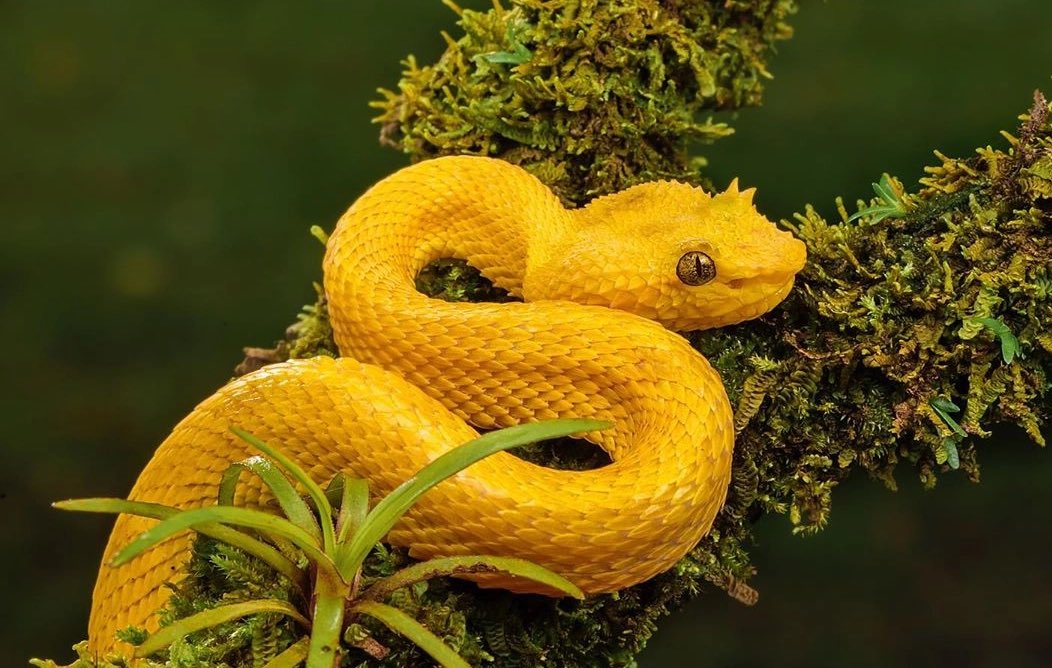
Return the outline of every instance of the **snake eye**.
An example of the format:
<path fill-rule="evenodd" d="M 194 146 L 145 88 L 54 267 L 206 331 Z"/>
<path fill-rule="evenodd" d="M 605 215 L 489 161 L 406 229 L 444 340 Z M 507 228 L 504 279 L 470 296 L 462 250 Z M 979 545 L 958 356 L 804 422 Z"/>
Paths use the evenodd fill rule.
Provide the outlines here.
<path fill-rule="evenodd" d="M 691 286 L 699 286 L 709 282 L 716 277 L 716 266 L 711 257 L 701 251 L 690 251 L 681 256 L 677 264 L 676 272 L 679 279 L 685 284 Z"/>

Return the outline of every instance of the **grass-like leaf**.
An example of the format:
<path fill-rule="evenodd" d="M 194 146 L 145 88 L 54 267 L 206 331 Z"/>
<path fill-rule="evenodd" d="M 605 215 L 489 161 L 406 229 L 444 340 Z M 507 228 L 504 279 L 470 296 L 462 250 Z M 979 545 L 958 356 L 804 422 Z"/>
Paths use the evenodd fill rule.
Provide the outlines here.
<path fill-rule="evenodd" d="M 407 638 L 423 650 L 444 668 L 470 668 L 470 665 L 436 635 L 411 617 L 397 608 L 373 601 L 360 601 L 351 608 L 351 612 L 360 613 L 373 617 L 395 632 Z"/>
<path fill-rule="evenodd" d="M 219 624 L 252 614 L 277 612 L 284 614 L 295 620 L 306 628 L 310 628 L 310 622 L 294 607 L 286 602 L 274 599 L 260 599 L 260 600 L 231 604 L 203 611 L 181 619 L 160 629 L 135 649 L 134 656 L 140 658 L 148 656 L 167 647 L 172 643 L 191 633 L 215 626 Z"/>
<path fill-rule="evenodd" d="M 180 512 L 165 519 L 141 534 L 119 552 L 113 560 L 113 565 L 118 566 L 127 562 L 166 539 L 184 530 L 191 529 L 198 530 L 200 526 L 212 523 L 220 523 L 259 530 L 280 536 L 292 542 L 320 567 L 332 566 L 332 562 L 326 554 L 320 550 L 315 540 L 306 532 L 286 519 L 260 511 L 228 506 L 209 506 Z"/>
<path fill-rule="evenodd" d="M 305 573 L 283 554 L 272 546 L 234 528 L 221 525 L 205 523 L 194 527 L 197 532 L 238 548 L 268 564 L 291 581 L 301 591 L 305 591 L 306 583 Z M 88 498 L 62 501 L 51 504 L 56 508 L 69 511 L 135 515 L 160 520 L 165 520 L 184 511 L 167 505 L 113 498 Z"/>
<path fill-rule="evenodd" d="M 237 484 L 243 472 L 247 471 L 259 477 L 270 489 L 285 515 L 293 523 L 308 533 L 320 544 L 322 541 L 321 530 L 317 519 L 312 511 L 278 467 L 269 460 L 261 456 L 254 456 L 229 466 L 222 475 L 218 495 L 218 504 L 233 507 Z"/>
<path fill-rule="evenodd" d="M 941 446 L 936 452 L 936 463 L 946 463 L 953 469 L 958 469 L 960 465 L 959 453 L 956 442 L 968 435 L 964 430 L 950 414 L 959 412 L 960 408 L 952 400 L 941 397 L 937 397 L 929 402 L 929 404 L 938 417 L 951 429 L 953 435 L 942 439 Z"/>
<path fill-rule="evenodd" d="M 940 418 L 957 436 L 964 437 L 968 435 L 961 426 L 948 413 L 956 413 L 960 411 L 960 407 L 947 398 L 939 397 L 930 401 L 930 405 L 933 410 Z"/>
<path fill-rule="evenodd" d="M 337 524 L 337 542 L 341 544 L 349 540 L 364 522 L 369 510 L 369 490 L 367 480 L 351 478 L 338 474 L 342 478 L 341 493 L 341 501 Z"/>
<path fill-rule="evenodd" d="M 313 607 L 311 611 L 312 623 L 307 659 L 307 668 L 327 668 L 334 665 L 333 658 L 340 654 L 340 639 L 344 623 L 347 601 L 350 596 L 349 584 L 335 569 L 329 570 L 319 569 L 315 583 Z"/>
<path fill-rule="evenodd" d="M 276 462 L 301 484 L 318 509 L 322 532 L 322 548 L 329 553 L 335 546 L 335 531 L 332 520 L 332 508 L 322 488 L 297 464 L 290 458 L 251 434 L 237 427 L 231 427 L 231 431 L 240 438 L 265 454 Z"/>
<path fill-rule="evenodd" d="M 311 622 L 287 602 L 269 599 L 225 605 L 185 617 L 149 636 L 136 652 L 136 658 L 150 655 L 184 636 L 247 615 L 265 612 L 281 612 L 310 627 L 310 638 L 296 643 L 270 662 L 267 668 L 290 668 L 305 660 L 308 668 L 330 668 L 342 652 L 340 641 L 346 613 L 370 615 L 415 643 L 443 666 L 465 667 L 469 665 L 432 633 L 405 613 L 377 601 L 397 590 L 433 577 L 497 572 L 528 579 L 579 599 L 584 594 L 568 580 L 536 564 L 513 558 L 479 556 L 442 558 L 416 564 L 374 584 L 362 598 L 357 596 L 359 569 L 370 550 L 382 540 L 402 515 L 429 489 L 489 455 L 524 444 L 606 428 L 610 423 L 588 420 L 555 420 L 518 426 L 486 434 L 440 456 L 378 503 L 369 513 L 368 482 L 338 473 L 324 491 L 290 458 L 248 433 L 232 427 L 233 432 L 274 461 L 254 456 L 227 468 L 219 484 L 218 505 L 186 510 L 155 504 L 114 499 L 87 499 L 58 502 L 54 506 L 68 510 L 135 514 L 159 520 L 118 552 L 111 564 L 120 566 L 181 531 L 192 529 L 236 546 L 274 566 L 307 594 L 306 572 L 286 556 L 301 552 L 313 565 L 315 576 L 310 594 Z M 233 505 L 237 485 L 244 471 L 254 473 L 271 489 L 286 517 Z M 318 513 L 297 493 L 296 482 L 306 490 Z M 266 543 L 239 530 L 238 526 L 260 532 Z M 334 518 L 332 506 L 339 502 L 339 516 Z"/>
<path fill-rule="evenodd" d="M 384 537 L 420 496 L 439 483 L 491 454 L 530 443 L 608 428 L 610 423 L 595 420 L 567 419 L 524 424 L 492 432 L 459 446 L 440 456 L 381 500 L 370 512 L 353 538 L 337 556 L 337 567 L 341 573 L 356 572 L 372 547 Z"/>
<path fill-rule="evenodd" d="M 381 601 L 393 592 L 421 581 L 437 577 L 478 573 L 488 573 L 501 572 L 540 583 L 578 599 L 584 599 L 584 593 L 575 585 L 565 578 L 535 563 L 521 559 L 489 556 L 463 556 L 457 557 L 438 558 L 418 563 L 400 570 L 396 573 L 375 583 L 362 594 L 362 598 Z"/>

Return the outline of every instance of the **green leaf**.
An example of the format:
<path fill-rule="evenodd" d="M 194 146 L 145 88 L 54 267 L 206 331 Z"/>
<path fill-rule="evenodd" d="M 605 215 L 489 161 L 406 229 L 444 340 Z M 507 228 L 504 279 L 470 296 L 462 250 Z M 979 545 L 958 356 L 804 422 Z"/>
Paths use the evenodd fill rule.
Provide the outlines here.
<path fill-rule="evenodd" d="M 327 499 L 331 506 L 335 509 L 341 503 L 343 492 L 344 484 L 346 476 L 341 472 L 337 472 L 326 486 L 324 491 Z"/>
<path fill-rule="evenodd" d="M 975 319 L 992 332 L 1000 340 L 1001 346 L 1002 358 L 1006 364 L 1011 364 L 1016 356 L 1023 357 L 1020 351 L 1020 345 L 1017 338 L 1008 326 L 998 319 L 986 317 Z"/>
<path fill-rule="evenodd" d="M 540 583 L 578 599 L 584 599 L 584 593 L 575 585 L 565 578 L 535 563 L 523 559 L 487 556 L 462 556 L 431 559 L 402 569 L 396 573 L 375 583 L 361 595 L 363 599 L 382 600 L 395 591 L 430 578 L 475 573 L 489 573 L 500 572 L 527 579 Z"/>
<path fill-rule="evenodd" d="M 884 174 L 878 183 L 872 184 L 874 192 L 885 204 L 892 205 L 898 204 L 899 200 L 891 185 L 888 175 Z"/>
<path fill-rule="evenodd" d="M 521 44 L 516 44 L 512 51 L 503 51 L 480 54 L 478 57 L 487 62 L 497 64 L 505 64 L 518 65 L 527 62 L 532 58 L 533 54 L 528 48 Z"/>
<path fill-rule="evenodd" d="M 343 630 L 347 600 L 351 598 L 350 587 L 334 569 L 330 572 L 319 571 L 315 583 L 313 607 L 311 611 L 312 625 L 307 658 L 307 668 L 329 668 L 335 665 L 334 659 L 340 654 L 340 637 Z"/>
<path fill-rule="evenodd" d="M 236 547 L 268 564 L 291 581 L 301 591 L 306 591 L 306 574 L 289 559 L 273 547 L 239 530 L 218 524 L 206 524 L 199 525 L 194 528 L 197 532 Z M 112 498 L 89 498 L 61 501 L 51 504 L 56 508 L 69 511 L 122 514 L 127 514 L 161 520 L 167 519 L 183 511 L 176 508 L 159 504 Z"/>
<path fill-rule="evenodd" d="M 884 173 L 879 182 L 872 184 L 873 189 L 878 198 L 878 203 L 862 209 L 847 219 L 847 223 L 867 215 L 871 218 L 870 223 L 875 224 L 889 217 L 902 217 L 906 212 L 905 204 L 896 193 L 888 175 Z"/>
<path fill-rule="evenodd" d="M 949 465 L 951 469 L 958 470 L 960 465 L 959 452 L 955 440 L 951 437 L 942 439 L 943 450 L 945 454 L 945 462 Z"/>
<path fill-rule="evenodd" d="M 126 563 L 151 547 L 186 529 L 198 530 L 201 525 L 219 523 L 247 527 L 280 536 L 292 542 L 320 567 L 333 566 L 327 555 L 320 551 L 316 542 L 310 535 L 286 519 L 260 511 L 228 506 L 210 506 L 180 512 L 165 519 L 141 534 L 119 552 L 111 563 L 116 566 Z"/>
<path fill-rule="evenodd" d="M 395 632 L 410 640 L 431 657 L 444 668 L 470 668 L 470 665 L 436 635 L 421 624 L 399 609 L 373 601 L 360 601 L 352 606 L 351 612 L 363 614 L 373 617 Z"/>
<path fill-rule="evenodd" d="M 167 505 L 114 498 L 97 497 L 93 498 L 72 499 L 53 502 L 52 507 L 68 511 L 135 515 L 155 519 L 165 519 L 182 511 L 181 510 Z"/>
<path fill-rule="evenodd" d="M 381 500 L 367 516 L 358 531 L 337 557 L 337 566 L 341 573 L 355 573 L 372 547 L 382 539 L 420 496 L 439 483 L 484 458 L 498 452 L 530 443 L 607 428 L 610 423 L 591 420 L 568 419 L 523 424 L 488 433 L 459 446 L 440 456 Z"/>
<path fill-rule="evenodd" d="M 509 23 L 506 33 L 505 40 L 510 47 L 510 51 L 505 51 L 491 52 L 478 55 L 476 58 L 489 63 L 518 65 L 529 61 L 533 57 L 533 53 L 519 40 L 518 31 L 514 24 Z"/>
<path fill-rule="evenodd" d="M 369 511 L 369 493 L 367 480 L 352 478 L 337 474 L 342 479 L 340 508 L 337 523 L 337 543 L 342 544 L 350 539 L 358 530 L 364 521 Z"/>
<path fill-rule="evenodd" d="M 318 542 L 322 540 L 320 526 L 314 514 L 282 472 L 269 460 L 261 456 L 254 456 L 231 465 L 223 472 L 218 493 L 218 504 L 233 506 L 236 488 L 242 472 L 248 471 L 259 477 L 270 489 L 285 515 L 293 523 L 308 533 Z"/>
<path fill-rule="evenodd" d="M 335 531 L 332 518 L 333 514 L 331 506 L 322 488 L 310 478 L 306 472 L 290 458 L 251 434 L 239 428 L 231 426 L 231 431 L 240 438 L 265 454 L 280 465 L 298 482 L 302 485 L 317 507 L 322 530 L 322 547 L 325 552 L 332 553 L 335 547 Z"/>
<path fill-rule="evenodd" d="M 295 668 L 306 658 L 309 639 L 308 637 L 304 637 L 289 647 L 265 664 L 262 668 Z"/>
<path fill-rule="evenodd" d="M 950 399 L 942 397 L 937 397 L 931 401 L 931 406 L 938 411 L 942 411 L 955 413 L 960 411 L 961 409 Z"/>
<path fill-rule="evenodd" d="M 954 433 L 961 437 L 966 437 L 967 433 L 963 429 L 948 413 L 958 413 L 961 409 L 949 399 L 939 397 L 930 401 L 930 405 L 933 410 Z"/>
<path fill-rule="evenodd" d="M 263 613 L 281 613 L 291 617 L 306 628 L 310 628 L 310 622 L 294 607 L 287 602 L 271 599 L 262 599 L 253 601 L 232 604 L 206 610 L 181 619 L 160 629 L 135 649 L 133 657 L 140 658 L 148 656 L 167 647 L 172 643 L 189 634 L 249 615 Z"/>

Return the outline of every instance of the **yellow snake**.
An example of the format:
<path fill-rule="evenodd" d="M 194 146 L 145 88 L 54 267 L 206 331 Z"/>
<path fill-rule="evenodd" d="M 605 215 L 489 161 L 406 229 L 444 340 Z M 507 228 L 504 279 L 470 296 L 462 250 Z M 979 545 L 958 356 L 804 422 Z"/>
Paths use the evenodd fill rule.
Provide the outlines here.
<path fill-rule="evenodd" d="M 764 313 L 785 298 L 805 260 L 805 245 L 755 212 L 749 191 L 739 192 L 736 184 L 717 197 L 676 181 L 646 183 L 568 211 L 542 183 L 520 168 L 494 159 L 450 156 L 407 167 L 375 185 L 346 211 L 328 242 L 324 266 L 324 285 L 340 359 L 320 357 L 275 364 L 231 382 L 199 405 L 164 441 L 135 484 L 130 497 L 187 508 L 214 502 L 221 471 L 252 453 L 228 429 L 237 425 L 287 452 L 321 482 L 340 470 L 368 480 L 374 496 L 387 493 L 441 453 L 488 429 L 541 419 L 574 417 L 610 420 L 614 428 L 586 436 L 610 455 L 611 465 L 581 472 L 547 469 L 504 453 L 490 457 L 429 492 L 389 535 L 390 543 L 409 547 L 413 557 L 483 554 L 528 558 L 561 573 L 590 594 L 616 591 L 668 569 L 705 535 L 726 495 L 733 447 L 732 412 L 719 376 L 675 330 L 695 330 L 739 322 Z M 113 632 L 129 624 L 156 627 L 151 615 L 167 601 L 165 582 L 176 577 L 187 555 L 188 537 L 173 539 L 119 569 L 102 565 L 95 588 L 89 633 L 92 648 L 100 653 L 116 647 Z M 414 289 L 414 278 L 429 261 L 461 257 L 525 303 L 451 303 L 428 298 Z M 104 563 L 153 521 L 120 516 L 105 551 Z M 239 501 L 259 504 L 261 488 L 242 484 Z M 482 584 L 519 589 L 524 585 L 496 578 Z"/>

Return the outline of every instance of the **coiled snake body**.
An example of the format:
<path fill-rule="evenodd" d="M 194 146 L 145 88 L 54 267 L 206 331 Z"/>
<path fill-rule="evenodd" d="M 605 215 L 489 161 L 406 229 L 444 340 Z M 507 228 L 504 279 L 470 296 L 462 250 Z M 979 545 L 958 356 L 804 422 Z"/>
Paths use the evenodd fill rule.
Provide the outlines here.
<path fill-rule="evenodd" d="M 717 373 L 674 331 L 714 327 L 758 316 L 784 299 L 805 259 L 804 245 L 756 213 L 749 192 L 730 191 L 714 197 L 683 183 L 651 182 L 594 201 L 581 209 L 567 211 L 544 185 L 521 169 L 493 159 L 450 156 L 399 170 L 369 190 L 343 216 L 327 244 L 324 281 L 335 337 L 343 357 L 296 360 L 269 366 L 225 385 L 176 426 L 138 478 L 130 498 L 186 507 L 213 503 L 221 471 L 252 453 L 227 429 L 234 424 L 283 449 L 322 482 L 339 470 L 368 479 L 374 495 L 384 495 L 444 451 L 476 436 L 473 426 L 486 429 L 557 417 L 609 419 L 614 428 L 586 436 L 609 453 L 612 464 L 590 471 L 554 471 L 501 452 L 430 491 L 387 538 L 419 558 L 466 554 L 507 555 L 536 561 L 568 577 L 588 593 L 610 592 L 640 582 L 670 567 L 707 532 L 726 494 L 733 446 L 731 409 Z M 92 648 L 101 652 L 114 646 L 113 632 L 129 624 L 156 626 L 151 616 L 168 598 L 162 583 L 176 576 L 187 555 L 188 538 L 173 539 L 120 568 L 101 567 L 96 585 L 89 632 Z M 414 277 L 429 261 L 459 257 L 526 303 L 464 304 L 430 299 L 414 290 Z M 104 561 L 152 522 L 121 515 L 109 540 Z M 261 489 L 243 483 L 238 500 L 258 504 Z M 498 578 L 483 582 L 486 586 L 523 587 Z"/>

